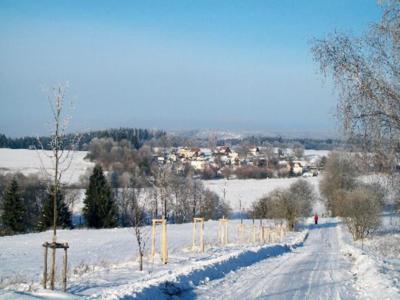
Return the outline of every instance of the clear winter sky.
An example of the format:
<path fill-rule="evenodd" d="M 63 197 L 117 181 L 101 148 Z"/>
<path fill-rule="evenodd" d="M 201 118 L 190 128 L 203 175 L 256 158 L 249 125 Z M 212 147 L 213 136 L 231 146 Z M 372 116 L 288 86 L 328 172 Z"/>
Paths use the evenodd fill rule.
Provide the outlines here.
<path fill-rule="evenodd" d="M 45 88 L 66 80 L 70 83 L 69 97 L 75 104 L 71 129 L 83 130 L 125 126 L 176 129 L 209 128 L 241 130 L 272 130 L 329 131 L 335 129 L 334 115 L 336 99 L 329 81 L 324 83 L 310 54 L 310 40 L 314 37 L 321 37 L 334 30 L 360 33 L 373 21 L 379 20 L 381 10 L 374 0 L 288 0 L 240 1 L 204 0 L 116 1 L 48 1 L 36 0 L 28 1 L 0 0 L 0 132 L 13 136 L 44 134 L 50 117 Z"/>

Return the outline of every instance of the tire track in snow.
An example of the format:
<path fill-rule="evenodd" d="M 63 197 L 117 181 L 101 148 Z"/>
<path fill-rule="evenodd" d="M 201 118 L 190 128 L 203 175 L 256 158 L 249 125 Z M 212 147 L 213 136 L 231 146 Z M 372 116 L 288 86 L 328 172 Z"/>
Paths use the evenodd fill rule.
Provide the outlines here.
<path fill-rule="evenodd" d="M 352 285 L 353 279 L 350 271 L 351 265 L 341 254 L 338 240 L 337 223 L 333 221 L 316 226 L 311 226 L 309 237 L 302 247 L 278 257 L 264 260 L 249 267 L 241 269 L 218 280 L 212 281 L 187 293 L 183 299 L 191 299 L 195 298 L 202 299 L 353 299 L 357 298 L 357 294 Z"/>

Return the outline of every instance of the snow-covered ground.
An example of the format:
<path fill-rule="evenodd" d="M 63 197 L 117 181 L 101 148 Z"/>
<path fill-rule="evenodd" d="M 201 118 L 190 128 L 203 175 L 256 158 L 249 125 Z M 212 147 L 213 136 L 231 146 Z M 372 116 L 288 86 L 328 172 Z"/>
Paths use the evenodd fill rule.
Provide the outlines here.
<path fill-rule="evenodd" d="M 94 297 L 105 298 L 128 295 L 145 290 L 147 293 L 150 287 L 178 278 L 182 279 L 192 275 L 200 281 L 205 280 L 215 272 L 221 274 L 233 268 L 244 266 L 273 254 L 289 251 L 289 246 L 300 243 L 304 237 L 305 232 L 290 233 L 284 237 L 283 241 L 276 237 L 277 244 L 257 245 L 250 243 L 240 243 L 237 237 L 237 226 L 240 221 L 229 221 L 229 244 L 223 248 L 217 243 L 218 222 L 210 221 L 205 223 L 205 236 L 206 250 L 204 254 L 191 252 L 192 240 L 192 224 L 168 225 L 168 242 L 169 262 L 166 266 L 161 264 L 158 256 L 153 264 L 147 255 L 145 261 L 144 272 L 138 271 L 137 248 L 132 228 L 105 229 L 99 230 L 59 230 L 58 235 L 59 241 L 68 241 L 70 246 L 69 255 L 69 287 L 68 292 L 79 297 Z M 0 299 L 7 299 L 11 295 L 15 296 L 16 291 L 32 292 L 40 291 L 40 283 L 43 264 L 43 254 L 42 243 L 51 239 L 51 231 L 46 232 L 19 235 L 0 238 L 0 261 L 2 262 L 0 270 L 0 290 Z M 148 226 L 145 230 L 146 236 L 147 254 L 150 250 L 150 230 Z M 250 228 L 251 221 L 245 221 L 249 238 L 251 234 Z M 273 220 L 263 224 L 273 225 Z M 223 268 L 217 272 L 216 268 Z M 61 261 L 61 256 L 57 258 Z"/>
<path fill-rule="evenodd" d="M 377 299 L 400 299 L 400 220 L 398 216 L 386 214 L 380 229 L 373 237 L 366 240 L 362 249 L 360 242 L 353 242 L 345 227 L 336 219 L 322 219 L 325 224 L 298 232 L 288 234 L 283 240 L 263 245 L 239 242 L 237 235 L 238 220 L 230 220 L 229 245 L 221 248 L 217 241 L 218 222 L 212 221 L 206 222 L 205 227 L 206 250 L 204 254 L 191 252 L 192 238 L 192 224 L 168 225 L 168 241 L 169 263 L 163 266 L 157 256 L 153 264 L 149 258 L 151 229 L 147 226 L 144 231 L 146 237 L 147 251 L 143 273 L 138 271 L 137 250 L 133 228 L 123 228 L 94 230 L 84 229 L 58 231 L 58 241 L 68 241 L 70 246 L 69 255 L 69 288 L 67 293 L 45 291 L 40 288 L 43 260 L 42 243 L 51 239 L 51 232 L 34 233 L 0 238 L 0 299 L 47 299 L 96 298 L 115 299 L 129 297 L 160 299 L 175 296 L 185 299 L 199 298 L 204 299 L 227 298 L 251 299 L 259 297 L 302 299 L 306 298 Z M 276 188 L 286 188 L 299 178 L 256 180 L 216 180 L 204 181 L 205 186 L 226 198 L 236 212 L 239 208 L 239 200 L 245 210 L 255 201 Z M 41 159 L 47 169 L 51 168 L 50 159 L 42 151 L 0 149 L 0 172 L 43 173 Z M 70 170 L 64 178 L 64 182 L 75 183 L 93 164 L 84 160 L 86 152 L 75 152 Z M 320 177 L 304 178 L 314 185 L 317 194 Z M 245 219 L 246 227 L 250 229 L 251 221 Z M 79 213 L 79 204 L 73 211 Z M 369 177 L 364 180 L 377 180 Z M 272 226 L 273 220 L 267 223 Z M 57 272 L 60 277 L 60 267 Z"/>
<path fill-rule="evenodd" d="M 182 299 L 288 299 L 356 299 L 357 295 L 351 270 L 351 264 L 341 253 L 338 241 L 338 233 L 341 229 L 336 219 L 322 220 L 322 224 L 316 226 L 310 225 L 309 235 L 303 246 L 276 258 L 263 260 L 250 266 L 231 273 L 221 279 L 208 282 L 184 294 Z"/>
<path fill-rule="evenodd" d="M 53 165 L 52 158 L 52 152 L 44 150 L 11 149 L 5 148 L 0 148 L 0 172 L 20 172 L 26 175 L 33 174 L 38 174 L 47 178 L 48 172 L 52 172 Z M 65 168 L 70 163 L 69 169 L 65 173 L 62 179 L 64 183 L 78 183 L 80 176 L 85 174 L 87 168 L 91 168 L 95 165 L 89 161 L 84 159 L 87 154 L 85 151 L 73 151 L 71 154 L 71 160 L 65 160 L 61 165 L 61 169 Z"/>
<path fill-rule="evenodd" d="M 224 179 L 203 181 L 205 186 L 219 195 L 224 200 L 224 193 L 226 201 L 230 204 L 234 211 L 239 211 L 240 200 L 244 209 L 249 209 L 253 203 L 276 188 L 286 188 L 297 180 L 301 178 L 311 183 L 314 187 L 317 194 L 320 192 L 318 186 L 321 176 L 313 177 L 304 178 L 300 177 L 292 178 L 282 178 L 260 179 L 249 179 L 243 180 L 239 179 L 227 180 Z"/>
<path fill-rule="evenodd" d="M 382 216 L 382 224 L 378 231 L 373 235 L 365 240 L 363 245 L 360 241 L 354 242 L 347 231 L 343 231 L 341 240 L 342 244 L 342 251 L 352 262 L 352 271 L 356 281 L 356 287 L 363 299 L 400 299 L 400 220 L 398 216 L 388 215 Z"/>
<path fill-rule="evenodd" d="M 143 272 L 138 271 L 136 245 L 132 228 L 92 230 L 59 230 L 59 241 L 68 241 L 71 247 L 69 254 L 69 287 L 66 294 L 60 292 L 52 293 L 41 289 L 39 284 L 42 270 L 42 242 L 50 239 L 51 232 L 20 235 L 0 238 L 0 259 L 2 263 L 0 270 L 0 299 L 64 299 L 79 298 L 102 299 L 175 299 L 249 299 L 262 298 L 285 299 L 399 299 L 398 276 L 394 270 L 388 273 L 385 262 L 380 257 L 397 259 L 399 254 L 379 246 L 379 241 L 371 241 L 366 243 L 364 250 L 360 249 L 360 244 L 352 241 L 344 225 L 337 219 L 321 219 L 321 225 L 305 225 L 304 230 L 287 234 L 283 240 L 265 244 L 239 243 L 235 232 L 239 221 L 230 221 L 229 244 L 222 248 L 217 242 L 217 222 L 211 221 L 205 224 L 206 249 L 205 254 L 191 251 L 192 237 L 192 224 L 168 225 L 169 264 L 163 266 L 157 256 L 153 264 L 147 255 Z M 252 223 L 246 219 L 245 223 L 248 229 Z M 267 223 L 272 225 L 273 221 Z"/>

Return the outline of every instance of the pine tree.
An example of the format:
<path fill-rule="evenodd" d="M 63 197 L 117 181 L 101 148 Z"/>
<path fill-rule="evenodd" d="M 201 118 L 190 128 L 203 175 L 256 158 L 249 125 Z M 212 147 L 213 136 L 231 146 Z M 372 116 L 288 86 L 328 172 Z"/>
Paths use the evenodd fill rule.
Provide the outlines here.
<path fill-rule="evenodd" d="M 11 182 L 5 193 L 3 204 L 3 209 L 2 222 L 6 233 L 21 233 L 26 230 L 25 217 L 26 210 L 19 194 L 19 187 L 15 177 Z"/>
<path fill-rule="evenodd" d="M 54 204 L 53 200 L 54 194 L 54 187 L 51 187 L 48 193 L 48 196 L 45 201 L 42 210 L 38 225 L 38 230 L 46 230 L 50 228 L 53 224 Z M 67 206 L 64 200 L 64 195 L 62 191 L 58 190 L 56 199 L 57 203 L 57 227 L 68 228 L 72 228 L 72 215 Z"/>
<path fill-rule="evenodd" d="M 91 176 L 90 177 L 88 189 L 86 191 L 86 196 L 84 200 L 84 205 L 83 213 L 88 227 L 101 228 L 109 228 L 117 226 L 118 219 L 117 212 L 117 208 L 112 196 L 111 189 L 103 173 L 102 167 L 100 165 L 96 165 Z"/>

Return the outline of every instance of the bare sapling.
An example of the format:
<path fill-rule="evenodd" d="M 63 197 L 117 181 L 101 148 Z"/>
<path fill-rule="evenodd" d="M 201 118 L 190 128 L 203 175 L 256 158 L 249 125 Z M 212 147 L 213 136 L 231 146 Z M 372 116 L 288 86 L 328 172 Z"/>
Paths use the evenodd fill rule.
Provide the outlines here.
<path fill-rule="evenodd" d="M 139 261 L 139 270 L 142 271 L 143 269 L 143 258 L 145 254 L 146 244 L 146 236 L 147 238 L 146 226 L 145 201 L 141 201 L 141 195 L 143 192 L 143 188 L 139 187 L 132 183 L 130 190 L 131 200 L 130 213 L 130 217 L 132 225 L 133 226 L 136 240 L 138 249 Z"/>
<path fill-rule="evenodd" d="M 51 258 L 50 283 L 50 287 L 53 291 L 55 286 L 56 256 L 56 248 L 64 248 L 62 244 L 57 243 L 57 219 L 58 213 L 57 200 L 57 196 L 61 188 L 61 181 L 67 171 L 70 167 L 72 162 L 74 146 L 78 143 L 78 136 L 69 135 L 70 140 L 67 139 L 67 133 L 66 133 L 71 117 L 65 113 L 65 103 L 66 93 L 68 86 L 67 84 L 60 84 L 52 88 L 51 93 L 48 97 L 49 106 L 51 110 L 52 120 L 50 124 L 51 134 L 51 138 L 48 146 L 51 150 L 51 154 L 47 154 L 44 151 L 38 152 L 44 174 L 51 178 L 52 186 L 53 210 L 52 243 L 50 244 L 46 242 L 45 245 L 52 249 Z M 51 169 L 47 168 L 42 158 L 42 155 L 46 155 L 51 162 Z M 44 147 L 39 138 L 38 141 L 43 151 Z M 46 281 L 47 277 L 42 280 Z M 45 270 L 45 274 L 47 274 L 47 270 Z M 47 266 L 47 261 L 44 265 Z M 67 257 L 65 253 L 65 259 Z M 66 281 L 64 285 L 66 287 Z"/>

